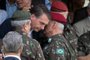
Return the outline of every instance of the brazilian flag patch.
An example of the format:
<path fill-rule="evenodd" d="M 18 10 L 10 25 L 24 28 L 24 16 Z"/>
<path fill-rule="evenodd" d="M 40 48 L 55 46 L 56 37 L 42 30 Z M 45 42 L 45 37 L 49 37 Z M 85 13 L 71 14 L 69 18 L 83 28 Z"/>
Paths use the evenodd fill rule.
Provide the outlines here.
<path fill-rule="evenodd" d="M 59 48 L 57 49 L 56 50 L 56 54 L 60 55 L 64 55 L 64 49 L 63 48 Z"/>

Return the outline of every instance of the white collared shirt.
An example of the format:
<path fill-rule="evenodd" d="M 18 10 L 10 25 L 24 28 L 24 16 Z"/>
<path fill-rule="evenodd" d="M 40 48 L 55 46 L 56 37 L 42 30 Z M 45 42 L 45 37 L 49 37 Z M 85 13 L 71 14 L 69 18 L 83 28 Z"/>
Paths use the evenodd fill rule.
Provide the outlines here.
<path fill-rule="evenodd" d="M 3 57 L 5 58 L 10 57 L 14 57 L 20 60 L 22 59 L 18 56 L 16 55 L 7 55 Z"/>
<path fill-rule="evenodd" d="M 28 36 L 31 38 L 32 38 L 32 31 L 34 30 L 32 30 L 30 31 Z"/>

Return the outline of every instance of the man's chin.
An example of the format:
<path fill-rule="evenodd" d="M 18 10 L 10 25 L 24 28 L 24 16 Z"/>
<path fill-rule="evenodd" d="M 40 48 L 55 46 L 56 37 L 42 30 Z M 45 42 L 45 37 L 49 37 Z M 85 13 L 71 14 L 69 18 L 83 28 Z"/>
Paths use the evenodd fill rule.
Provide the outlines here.
<path fill-rule="evenodd" d="M 39 29 L 35 29 L 34 31 L 39 32 L 40 30 Z"/>

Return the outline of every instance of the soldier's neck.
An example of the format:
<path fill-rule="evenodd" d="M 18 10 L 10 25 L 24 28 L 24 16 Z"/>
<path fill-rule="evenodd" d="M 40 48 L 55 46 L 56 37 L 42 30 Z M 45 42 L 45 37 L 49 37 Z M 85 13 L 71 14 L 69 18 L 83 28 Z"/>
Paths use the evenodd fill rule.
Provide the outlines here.
<path fill-rule="evenodd" d="M 53 30 L 52 36 L 59 34 L 63 35 L 61 34 L 63 34 L 63 30 L 59 30 L 61 29 L 54 31 Z"/>

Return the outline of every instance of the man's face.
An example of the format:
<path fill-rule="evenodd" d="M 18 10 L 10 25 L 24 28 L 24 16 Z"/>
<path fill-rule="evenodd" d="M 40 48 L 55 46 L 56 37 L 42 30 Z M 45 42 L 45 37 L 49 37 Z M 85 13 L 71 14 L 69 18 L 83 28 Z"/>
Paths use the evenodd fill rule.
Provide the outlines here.
<path fill-rule="evenodd" d="M 31 0 L 16 0 L 16 2 L 19 8 L 30 7 L 31 5 Z"/>
<path fill-rule="evenodd" d="M 51 37 L 53 32 L 55 29 L 52 28 L 55 26 L 55 22 L 54 21 L 50 21 L 49 23 L 45 28 L 45 32 L 44 32 L 47 37 Z"/>
<path fill-rule="evenodd" d="M 23 30 L 27 33 L 29 33 L 31 28 L 30 23 L 31 25 L 31 21 L 28 22 L 24 24 L 24 29 L 26 30 Z"/>
<path fill-rule="evenodd" d="M 31 25 L 32 29 L 36 31 L 37 32 L 44 29 L 44 27 L 48 24 L 49 20 L 46 14 L 42 14 L 41 16 L 37 18 L 35 15 L 32 15 L 31 18 Z"/>

